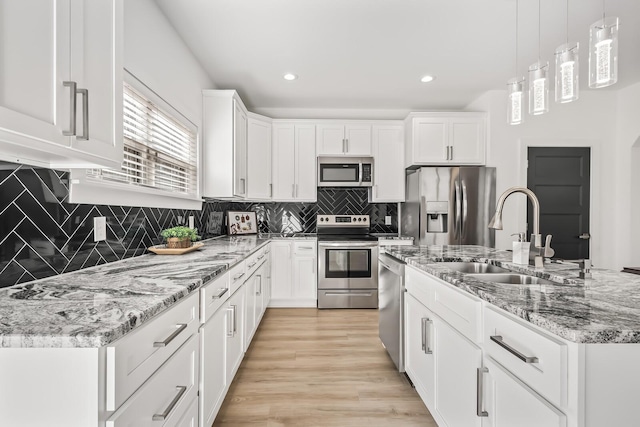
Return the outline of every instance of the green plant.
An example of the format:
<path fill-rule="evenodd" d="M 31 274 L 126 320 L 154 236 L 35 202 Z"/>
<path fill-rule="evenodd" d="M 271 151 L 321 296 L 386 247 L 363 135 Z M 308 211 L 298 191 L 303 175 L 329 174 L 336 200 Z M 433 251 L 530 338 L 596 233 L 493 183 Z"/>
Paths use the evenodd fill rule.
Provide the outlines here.
<path fill-rule="evenodd" d="M 177 226 L 170 228 L 166 229 L 161 232 L 161 236 L 166 240 L 173 237 L 178 238 L 187 238 L 193 241 L 199 240 L 202 237 L 197 234 L 197 228 L 192 228 L 181 226 Z"/>

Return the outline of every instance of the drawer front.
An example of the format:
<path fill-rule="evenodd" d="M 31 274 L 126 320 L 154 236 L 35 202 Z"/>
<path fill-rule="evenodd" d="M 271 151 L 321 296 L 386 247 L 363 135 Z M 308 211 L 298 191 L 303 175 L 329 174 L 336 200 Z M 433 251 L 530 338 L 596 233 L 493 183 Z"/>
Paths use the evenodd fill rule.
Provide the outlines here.
<path fill-rule="evenodd" d="M 347 289 L 345 290 L 318 290 L 318 308 L 378 308 L 378 290 L 360 289 Z"/>
<path fill-rule="evenodd" d="M 294 254 L 298 255 L 315 256 L 317 246 L 315 241 L 311 240 L 306 240 L 304 241 L 294 241 L 293 248 Z"/>
<path fill-rule="evenodd" d="M 230 287 L 229 274 L 230 273 L 226 272 L 224 274 L 217 277 L 200 289 L 200 323 L 203 324 L 207 322 L 219 308 L 223 306 L 230 296 L 229 287 Z"/>
<path fill-rule="evenodd" d="M 199 293 L 196 292 L 150 321 L 139 329 L 125 336 L 106 349 L 107 362 L 106 399 L 107 410 L 115 410 L 130 396 L 190 337 L 197 332 L 199 324 Z"/>
<path fill-rule="evenodd" d="M 197 336 L 192 336 L 148 381 L 107 420 L 106 427 L 130 427 L 175 426 L 179 425 L 188 409 L 197 398 L 198 388 L 198 373 L 199 349 Z"/>
<path fill-rule="evenodd" d="M 484 310 L 484 351 L 518 378 L 558 407 L 564 407 L 567 402 L 567 346 L 560 341 L 536 331 L 517 320 L 506 316 L 489 307 Z"/>
<path fill-rule="evenodd" d="M 466 337 L 477 344 L 481 341 L 482 333 L 481 325 L 482 317 L 482 303 L 465 294 L 461 291 L 451 288 L 450 285 L 443 283 L 436 279 L 428 277 L 428 286 L 432 289 L 433 301 L 426 306 Z"/>
<path fill-rule="evenodd" d="M 232 295 L 243 285 L 247 277 L 246 266 L 246 261 L 241 261 L 229 270 L 230 284 L 230 289 L 229 293 Z"/>
<path fill-rule="evenodd" d="M 430 306 L 433 300 L 433 286 L 428 285 L 428 279 L 426 275 L 410 266 L 405 266 L 405 285 L 407 292 L 411 293 L 418 301 L 426 307 Z"/>

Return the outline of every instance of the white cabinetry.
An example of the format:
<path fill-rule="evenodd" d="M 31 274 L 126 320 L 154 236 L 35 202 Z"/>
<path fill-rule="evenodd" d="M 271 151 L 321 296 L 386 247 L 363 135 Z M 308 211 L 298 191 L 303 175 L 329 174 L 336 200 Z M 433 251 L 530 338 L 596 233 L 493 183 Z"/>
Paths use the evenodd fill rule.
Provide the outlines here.
<path fill-rule="evenodd" d="M 245 295 L 244 288 L 241 286 L 239 290 L 234 293 L 229 300 L 226 307 L 227 313 L 227 317 L 226 321 L 227 329 L 226 334 L 227 338 L 226 343 L 226 374 L 227 384 L 231 383 L 239 367 L 244 355 L 244 342 L 243 338 L 244 330 L 244 325 Z"/>
<path fill-rule="evenodd" d="M 428 165 L 452 164 L 461 165 L 481 165 L 485 164 L 486 128 L 486 115 L 482 113 L 411 113 L 405 121 L 406 130 L 405 167 Z"/>
<path fill-rule="evenodd" d="M 317 124 L 317 155 L 372 155 L 371 143 L 372 139 L 372 130 L 370 124 L 327 123 L 327 124 Z"/>
<path fill-rule="evenodd" d="M 317 257 L 315 240 L 289 240 L 287 241 L 275 241 L 271 243 L 271 301 L 268 306 L 275 307 L 317 307 Z"/>
<path fill-rule="evenodd" d="M 373 141 L 372 141 L 374 161 L 374 183 L 373 187 L 370 191 L 370 202 L 405 202 L 405 180 L 404 157 L 404 129 L 403 124 L 399 123 L 395 125 L 391 124 L 382 125 L 376 124 L 373 125 Z"/>
<path fill-rule="evenodd" d="M 315 142 L 315 125 L 288 122 L 281 122 L 273 121 L 272 153 L 273 179 L 273 201 L 294 201 L 315 202 L 317 198 Z"/>
<path fill-rule="evenodd" d="M 412 380 L 416 390 L 423 400 L 428 408 L 433 408 L 435 403 L 434 393 L 435 389 L 435 368 L 434 355 L 431 348 L 429 332 L 432 330 L 433 314 L 411 294 L 407 293 L 405 296 L 405 337 L 406 341 L 405 362 L 405 369 L 407 374 Z"/>
<path fill-rule="evenodd" d="M 203 134 L 204 138 L 203 149 L 203 193 L 204 197 L 229 198 L 246 198 L 247 194 L 247 110 L 235 90 L 203 90 Z"/>
<path fill-rule="evenodd" d="M 123 5 L 122 0 L 65 0 L 54 2 L 43 0 L 26 2 L 2 0 L 0 20 L 3 31 L 0 37 L 0 60 L 3 65 L 0 82 L 0 151 L 4 160 L 21 162 L 54 168 L 107 167 L 120 167 L 123 157 L 122 127 L 123 73 L 122 63 Z"/>
<path fill-rule="evenodd" d="M 270 200 L 272 196 L 272 178 L 271 169 L 272 163 L 271 159 L 272 153 L 271 145 L 272 131 L 271 119 L 251 113 L 249 113 L 248 121 L 247 144 L 247 199 L 254 200 Z"/>

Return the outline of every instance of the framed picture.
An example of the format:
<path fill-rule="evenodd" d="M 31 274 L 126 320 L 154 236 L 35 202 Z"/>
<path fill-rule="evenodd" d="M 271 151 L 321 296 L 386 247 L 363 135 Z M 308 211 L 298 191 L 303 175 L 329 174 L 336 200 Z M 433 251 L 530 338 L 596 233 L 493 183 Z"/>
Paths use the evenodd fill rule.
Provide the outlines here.
<path fill-rule="evenodd" d="M 258 229 L 255 212 L 243 212 L 227 211 L 227 227 L 229 235 L 252 234 L 256 234 Z"/>

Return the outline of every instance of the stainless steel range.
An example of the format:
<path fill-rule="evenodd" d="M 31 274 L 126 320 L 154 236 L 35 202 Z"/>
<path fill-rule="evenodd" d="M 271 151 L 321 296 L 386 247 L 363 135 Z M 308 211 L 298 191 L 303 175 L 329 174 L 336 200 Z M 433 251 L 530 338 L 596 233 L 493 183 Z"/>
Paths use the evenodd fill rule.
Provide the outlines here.
<path fill-rule="evenodd" d="M 318 263 L 318 308 L 378 308 L 378 242 L 376 237 L 369 235 L 369 215 L 317 215 Z"/>

